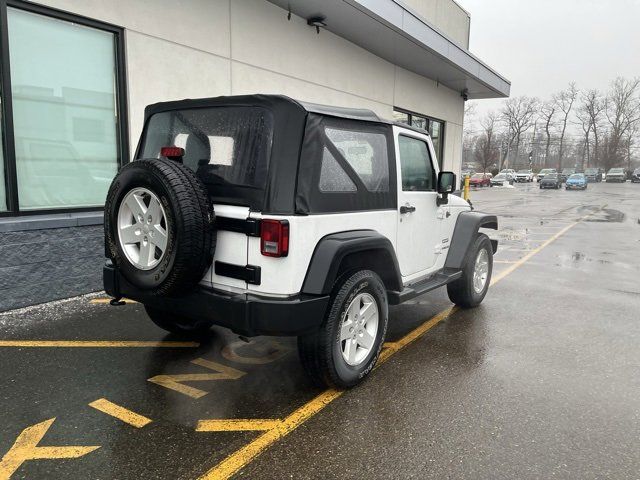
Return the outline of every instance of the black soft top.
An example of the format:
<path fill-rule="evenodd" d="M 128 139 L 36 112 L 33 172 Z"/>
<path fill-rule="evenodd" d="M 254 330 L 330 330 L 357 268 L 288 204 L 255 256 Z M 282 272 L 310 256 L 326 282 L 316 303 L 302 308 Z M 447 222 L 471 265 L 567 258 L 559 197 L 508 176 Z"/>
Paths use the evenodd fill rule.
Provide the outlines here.
<path fill-rule="evenodd" d="M 364 122 L 373 128 L 388 132 L 390 162 L 396 163 L 392 148 L 391 125 L 395 124 L 426 134 L 423 130 L 385 120 L 369 109 L 346 108 L 322 105 L 298 101 L 283 95 L 257 94 L 253 95 L 225 96 L 162 102 L 147 106 L 145 110 L 145 127 L 135 156 L 139 159 L 147 124 L 150 117 L 159 112 L 214 107 L 260 107 L 269 110 L 273 118 L 273 137 L 267 182 L 263 189 L 235 187 L 236 191 L 222 192 L 218 189 L 209 193 L 220 203 L 243 204 L 247 205 L 253 210 L 274 214 L 313 213 L 304 179 L 298 177 L 298 170 L 307 170 L 310 165 L 300 166 L 301 153 L 307 149 L 309 142 L 317 143 L 317 137 L 312 130 L 319 128 L 321 118 L 333 119 L 338 122 L 345 122 L 351 125 Z M 371 207 L 380 208 L 395 204 L 395 192 L 388 192 L 384 198 L 372 198 Z"/>
<path fill-rule="evenodd" d="M 188 99 L 164 102 L 160 102 L 147 106 L 145 110 L 145 120 L 155 113 L 170 110 L 177 110 L 193 108 L 227 106 L 260 106 L 272 109 L 309 112 L 329 116 L 354 120 L 390 124 L 391 122 L 380 117 L 370 109 L 362 109 L 331 106 L 299 101 L 284 95 L 268 94 L 256 94 L 252 95 L 224 96 L 196 99 Z"/>

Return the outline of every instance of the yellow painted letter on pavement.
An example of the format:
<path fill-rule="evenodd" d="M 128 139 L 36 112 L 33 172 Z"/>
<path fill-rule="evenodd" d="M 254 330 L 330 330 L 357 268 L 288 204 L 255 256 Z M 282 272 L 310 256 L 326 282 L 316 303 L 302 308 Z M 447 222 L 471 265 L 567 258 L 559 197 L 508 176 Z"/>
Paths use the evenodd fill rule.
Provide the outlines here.
<path fill-rule="evenodd" d="M 184 384 L 183 382 L 213 381 L 218 380 L 235 380 L 240 378 L 247 373 L 212 361 L 201 358 L 199 358 L 190 362 L 216 372 L 217 373 L 184 374 L 162 375 L 151 377 L 148 381 L 176 391 L 196 399 L 200 398 L 210 393 Z"/>
<path fill-rule="evenodd" d="M 55 446 L 37 447 L 39 443 L 55 420 L 56 417 L 26 428 L 22 431 L 11 448 L 5 455 L 0 462 L 0 480 L 8 480 L 25 461 L 41 459 L 65 459 L 81 457 L 101 447 L 98 446 Z"/>

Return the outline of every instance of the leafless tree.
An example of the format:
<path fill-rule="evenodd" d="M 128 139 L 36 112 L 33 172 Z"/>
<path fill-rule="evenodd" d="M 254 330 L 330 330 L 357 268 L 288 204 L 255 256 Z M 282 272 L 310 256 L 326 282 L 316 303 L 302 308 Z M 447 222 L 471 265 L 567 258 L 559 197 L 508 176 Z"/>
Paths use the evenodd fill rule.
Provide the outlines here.
<path fill-rule="evenodd" d="M 612 83 L 611 89 L 605 100 L 605 114 L 609 129 L 605 154 L 603 159 L 605 168 L 610 168 L 614 166 L 623 164 L 625 159 L 624 144 L 624 140 L 640 120 L 640 99 L 637 97 L 640 90 L 640 78 L 629 80 L 619 77 Z"/>
<path fill-rule="evenodd" d="M 493 164 L 497 164 L 499 155 L 497 145 L 496 133 L 498 118 L 495 112 L 489 112 L 481 121 L 482 132 L 478 138 L 475 145 L 475 160 L 484 174 Z"/>
<path fill-rule="evenodd" d="M 583 125 L 583 132 L 585 128 L 585 122 L 588 122 L 588 126 L 589 132 L 593 134 L 594 141 L 593 156 L 593 160 L 592 165 L 599 165 L 600 141 L 602 130 L 602 125 L 605 106 L 605 102 L 601 94 L 597 90 L 593 89 L 583 93 L 581 97 L 581 104 L 578 111 L 578 116 Z"/>
<path fill-rule="evenodd" d="M 546 137 L 544 167 L 548 167 L 549 163 L 550 155 L 551 137 L 552 139 L 551 130 L 555 128 L 555 117 L 557 112 L 557 108 L 555 102 L 546 102 L 542 105 L 540 117 L 544 125 L 544 129 Z"/>
<path fill-rule="evenodd" d="M 632 123 L 627 133 L 625 141 L 626 151 L 626 155 L 627 171 L 633 171 L 632 164 L 632 149 L 636 143 L 636 139 L 640 131 L 640 120 Z"/>
<path fill-rule="evenodd" d="M 519 153 L 522 135 L 531 128 L 534 124 L 539 102 L 536 98 L 523 96 L 507 99 L 501 111 L 501 119 L 507 127 L 509 138 L 507 147 L 507 153 L 501 164 L 505 159 L 509 159 L 509 153 L 515 141 L 515 160 L 517 161 Z"/>
<path fill-rule="evenodd" d="M 575 83 L 570 83 L 568 88 L 554 95 L 554 102 L 556 105 L 561 118 L 560 119 L 560 130 L 558 156 L 558 171 L 561 171 L 565 144 L 565 136 L 571 112 L 576 99 L 578 95 L 578 90 Z"/>

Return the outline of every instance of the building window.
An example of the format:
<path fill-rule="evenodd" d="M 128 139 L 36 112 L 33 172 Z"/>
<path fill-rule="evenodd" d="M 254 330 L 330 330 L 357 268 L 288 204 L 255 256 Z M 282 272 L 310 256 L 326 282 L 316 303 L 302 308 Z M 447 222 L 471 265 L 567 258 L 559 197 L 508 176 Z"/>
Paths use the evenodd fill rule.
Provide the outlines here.
<path fill-rule="evenodd" d="M 444 145 L 443 139 L 445 122 L 440 120 L 416 113 L 400 109 L 395 109 L 393 114 L 396 121 L 402 123 L 427 131 L 431 137 L 435 152 L 436 152 L 438 163 L 441 170 L 443 165 Z"/>
<path fill-rule="evenodd" d="M 56 210 L 93 209 L 102 207 L 110 184 L 119 167 L 128 160 L 126 136 L 126 109 L 124 89 L 123 37 L 119 28 L 16 0 L 8 0 L 2 24 L 2 74 L 5 177 L 1 190 L 0 211 L 4 208 L 8 215 Z"/>

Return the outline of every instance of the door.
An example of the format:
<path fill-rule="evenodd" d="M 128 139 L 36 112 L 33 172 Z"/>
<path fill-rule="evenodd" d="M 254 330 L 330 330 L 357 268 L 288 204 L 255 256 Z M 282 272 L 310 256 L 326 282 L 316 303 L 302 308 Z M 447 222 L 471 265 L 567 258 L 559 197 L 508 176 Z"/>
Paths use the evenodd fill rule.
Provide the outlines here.
<path fill-rule="evenodd" d="M 444 207 L 438 207 L 436 187 L 437 169 L 427 137 L 417 133 L 396 129 L 396 154 L 399 172 L 398 199 L 397 255 L 402 276 L 405 282 L 429 273 L 436 263 L 437 256 L 442 252 L 441 221 L 445 215 Z"/>

